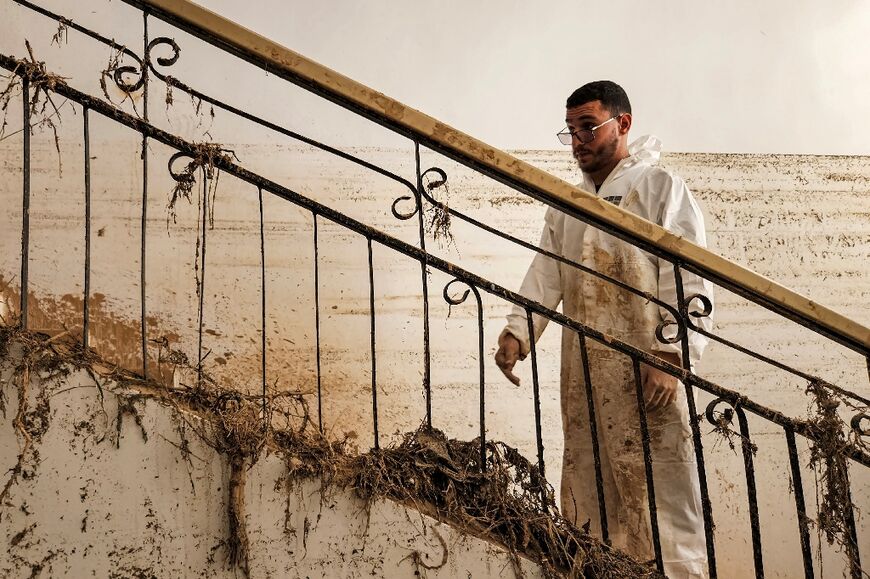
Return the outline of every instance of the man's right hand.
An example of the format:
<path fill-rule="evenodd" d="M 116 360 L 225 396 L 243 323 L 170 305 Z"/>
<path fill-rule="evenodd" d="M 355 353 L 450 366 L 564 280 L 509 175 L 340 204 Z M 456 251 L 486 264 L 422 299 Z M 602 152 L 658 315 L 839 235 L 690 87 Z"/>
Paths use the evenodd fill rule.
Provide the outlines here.
<path fill-rule="evenodd" d="M 520 356 L 520 342 L 513 334 L 506 332 L 499 337 L 498 345 L 498 349 L 495 355 L 495 361 L 497 365 L 503 373 L 514 385 L 519 386 L 520 380 L 512 371 Z"/>

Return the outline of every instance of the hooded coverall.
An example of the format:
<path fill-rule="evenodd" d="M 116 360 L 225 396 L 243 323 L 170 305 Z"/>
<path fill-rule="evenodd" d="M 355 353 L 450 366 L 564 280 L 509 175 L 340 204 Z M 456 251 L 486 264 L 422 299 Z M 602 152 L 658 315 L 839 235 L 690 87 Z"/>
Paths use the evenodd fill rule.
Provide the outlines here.
<path fill-rule="evenodd" d="M 608 527 L 611 543 L 645 562 L 654 558 L 637 396 L 631 358 L 595 341 L 586 340 L 597 426 Z M 671 578 L 706 577 L 706 548 L 697 471 L 684 386 L 678 384 L 676 402 L 647 413 L 658 520 L 665 572 Z M 673 319 L 668 311 L 647 300 L 567 264 L 539 254 L 533 259 L 519 293 L 553 310 L 562 302 L 565 315 L 650 353 L 681 351 L 680 344 L 659 343 L 654 333 L 662 319 Z M 598 189 L 587 174 L 579 186 L 696 244 L 705 246 L 705 233 L 702 213 L 682 180 L 654 164 L 659 159 L 660 143 L 655 137 L 643 137 L 629 147 L 630 156 L 620 162 Z M 677 308 L 676 289 L 672 264 L 550 207 L 546 213 L 540 247 L 645 291 Z M 562 514 L 577 525 L 591 520 L 593 533 L 601 531 L 586 391 L 579 340 L 575 331 L 563 328 L 561 358 L 561 404 L 565 444 L 561 488 Z M 520 341 L 520 354 L 523 359 L 530 350 L 525 310 L 515 305 L 504 329 Z M 695 275 L 683 272 L 684 296 L 703 293 L 712 301 L 712 285 Z M 692 362 L 697 362 L 707 341 L 703 335 L 689 331 L 689 349 Z M 548 319 L 532 314 L 536 342 L 544 330 Z M 696 319 L 695 324 L 710 330 L 712 322 L 709 317 Z"/>

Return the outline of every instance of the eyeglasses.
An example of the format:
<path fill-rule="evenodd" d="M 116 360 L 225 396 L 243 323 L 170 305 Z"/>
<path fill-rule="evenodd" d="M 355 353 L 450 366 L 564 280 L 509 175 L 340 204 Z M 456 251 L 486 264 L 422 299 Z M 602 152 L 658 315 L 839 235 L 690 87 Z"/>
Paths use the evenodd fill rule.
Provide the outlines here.
<path fill-rule="evenodd" d="M 576 137 L 580 143 L 585 144 L 592 142 L 595 138 L 595 131 L 610 122 L 617 119 L 622 115 L 617 115 L 592 128 L 576 131 L 572 131 L 568 128 L 556 134 L 559 140 L 563 145 L 572 145 L 572 137 Z"/>

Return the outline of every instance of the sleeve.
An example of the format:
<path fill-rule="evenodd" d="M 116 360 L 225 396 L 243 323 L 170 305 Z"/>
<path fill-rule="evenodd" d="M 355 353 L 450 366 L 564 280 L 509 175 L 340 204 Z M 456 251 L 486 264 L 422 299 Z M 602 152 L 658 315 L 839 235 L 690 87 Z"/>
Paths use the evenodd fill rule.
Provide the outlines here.
<path fill-rule="evenodd" d="M 562 300 L 561 279 L 559 263 L 550 257 L 537 253 L 533 259 L 520 288 L 519 293 L 529 299 L 540 303 L 547 308 L 555 309 Z M 525 358 L 530 350 L 528 331 L 528 323 L 525 309 L 515 304 L 507 318 L 507 325 L 501 334 L 510 333 L 520 341 L 521 360 Z M 549 208 L 545 216 L 545 222 L 539 248 L 561 256 L 560 240 L 554 228 L 554 209 Z M 533 313 L 534 340 L 537 341 L 543 332 L 549 320 Z"/>
<path fill-rule="evenodd" d="M 706 236 L 703 215 L 699 206 L 682 180 L 671 175 L 663 192 L 664 200 L 661 210 L 659 224 L 668 231 L 702 247 L 706 247 Z M 675 276 L 673 263 L 658 257 L 659 274 L 658 285 L 658 298 L 678 308 Z M 712 306 L 714 303 L 712 282 L 685 270 L 681 270 L 684 293 L 686 300 L 697 294 L 705 295 Z M 709 340 L 705 335 L 689 330 L 689 354 L 693 365 L 699 360 Z M 681 343 L 665 344 L 654 338 L 651 349 L 655 351 L 681 353 Z M 712 329 L 714 310 L 710 315 L 691 319 L 695 325 L 708 332 Z M 689 303 L 690 312 L 700 312 L 703 308 L 698 299 Z M 659 308 L 663 320 L 674 321 L 672 314 L 663 308 Z"/>

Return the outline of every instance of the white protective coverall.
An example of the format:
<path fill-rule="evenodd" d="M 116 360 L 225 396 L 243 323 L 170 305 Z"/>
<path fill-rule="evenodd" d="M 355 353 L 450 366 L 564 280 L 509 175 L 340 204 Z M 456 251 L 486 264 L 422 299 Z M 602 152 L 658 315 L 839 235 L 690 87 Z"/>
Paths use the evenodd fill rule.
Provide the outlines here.
<path fill-rule="evenodd" d="M 634 373 L 630 358 L 589 338 L 587 346 L 596 416 L 609 535 L 613 544 L 645 562 L 654 558 Z M 657 512 L 665 572 L 670 578 L 706 577 L 706 548 L 697 471 L 684 386 L 678 385 L 676 402 L 647 414 L 651 444 Z M 680 344 L 659 344 L 654 332 L 661 319 L 673 319 L 668 311 L 643 298 L 575 268 L 539 254 L 533 259 L 519 293 L 553 310 L 562 302 L 565 315 L 649 352 L 681 352 Z M 636 140 L 629 148 L 630 156 L 620 162 L 597 190 L 597 195 L 698 245 L 706 245 L 702 213 L 682 180 L 654 164 L 659 159 L 660 141 L 650 136 Z M 540 247 L 646 291 L 677 308 L 673 265 L 558 210 L 547 209 Z M 599 512 L 585 382 L 577 333 L 563 328 L 561 359 L 561 406 L 565 441 L 561 490 L 562 515 L 580 526 L 591 518 L 593 531 L 600 533 Z M 525 310 L 515 305 L 504 331 L 513 334 L 520 342 L 523 359 L 530 350 Z M 698 277 L 683 271 L 685 296 L 703 292 L 712 302 L 712 285 Z M 689 350 L 693 363 L 699 359 L 707 338 L 689 331 Z M 549 320 L 533 314 L 536 341 Z M 597 189 L 587 174 L 578 186 L 591 193 Z M 708 330 L 712 323 L 708 316 L 694 322 Z"/>

